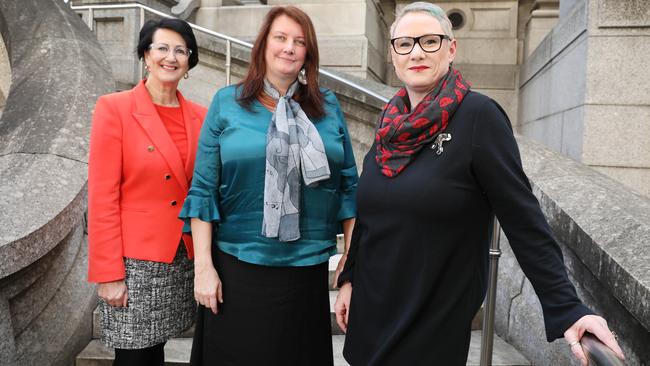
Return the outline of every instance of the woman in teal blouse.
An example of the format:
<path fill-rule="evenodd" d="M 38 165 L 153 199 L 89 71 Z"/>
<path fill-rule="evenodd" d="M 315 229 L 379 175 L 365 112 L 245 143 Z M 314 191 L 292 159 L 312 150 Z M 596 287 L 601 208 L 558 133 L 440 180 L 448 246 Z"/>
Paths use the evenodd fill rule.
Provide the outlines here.
<path fill-rule="evenodd" d="M 195 331 L 191 363 L 195 365 L 333 365 L 328 293 L 328 260 L 336 251 L 336 234 L 343 231 L 347 246 L 356 213 L 355 200 L 357 172 L 349 136 L 341 109 L 333 93 L 317 86 L 318 52 L 313 25 L 306 14 L 296 7 L 274 7 L 268 14 L 253 48 L 249 72 L 242 83 L 222 89 L 215 95 L 202 128 L 192 185 L 179 217 L 191 223 L 195 249 L 195 297 L 200 304 Z"/>

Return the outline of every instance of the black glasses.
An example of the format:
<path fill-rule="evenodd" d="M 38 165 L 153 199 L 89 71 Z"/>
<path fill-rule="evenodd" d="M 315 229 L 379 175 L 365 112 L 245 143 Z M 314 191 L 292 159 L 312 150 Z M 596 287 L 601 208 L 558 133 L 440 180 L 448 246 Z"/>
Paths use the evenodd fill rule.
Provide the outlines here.
<path fill-rule="evenodd" d="M 442 34 L 427 34 L 417 37 L 399 37 L 391 39 L 390 41 L 395 52 L 400 55 L 410 54 L 417 43 L 424 52 L 432 53 L 438 51 L 441 47 L 443 39 L 452 40 L 449 36 Z"/>

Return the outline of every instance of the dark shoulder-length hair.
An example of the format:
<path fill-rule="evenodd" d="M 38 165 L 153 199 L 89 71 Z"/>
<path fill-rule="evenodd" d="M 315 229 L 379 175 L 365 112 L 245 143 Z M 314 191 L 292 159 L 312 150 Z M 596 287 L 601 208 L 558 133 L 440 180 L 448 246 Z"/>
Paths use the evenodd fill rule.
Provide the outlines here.
<path fill-rule="evenodd" d="M 280 15 L 286 15 L 300 25 L 305 36 L 306 55 L 304 66 L 306 72 L 307 84 L 299 86 L 294 98 L 301 106 L 305 113 L 311 118 L 317 119 L 325 115 L 323 104 L 324 98 L 318 86 L 318 74 L 319 56 L 316 36 L 314 27 L 308 15 L 296 7 L 292 6 L 275 6 L 267 13 L 251 52 L 251 62 L 246 77 L 238 85 L 239 92 L 238 103 L 247 109 L 262 92 L 264 87 L 264 79 L 266 72 L 265 52 L 268 38 L 273 21 Z"/>
<path fill-rule="evenodd" d="M 154 34 L 158 29 L 166 29 L 174 31 L 180 35 L 186 43 L 186 47 L 191 50 L 191 53 L 188 62 L 189 69 L 191 69 L 198 64 L 199 59 L 197 42 L 191 26 L 187 22 L 180 19 L 172 18 L 164 18 L 159 20 L 150 20 L 145 23 L 139 33 L 139 39 L 137 47 L 137 53 L 139 58 L 142 59 L 152 42 Z"/>

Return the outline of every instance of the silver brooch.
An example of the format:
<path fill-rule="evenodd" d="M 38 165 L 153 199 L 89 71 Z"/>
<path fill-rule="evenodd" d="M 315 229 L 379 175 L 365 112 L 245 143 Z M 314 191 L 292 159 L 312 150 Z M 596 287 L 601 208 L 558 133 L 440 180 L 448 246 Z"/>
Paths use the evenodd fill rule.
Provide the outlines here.
<path fill-rule="evenodd" d="M 443 142 L 446 142 L 451 140 L 452 138 L 451 134 L 447 133 L 440 133 L 436 138 L 434 144 L 430 148 L 436 150 L 436 155 L 441 155 L 443 152 Z"/>

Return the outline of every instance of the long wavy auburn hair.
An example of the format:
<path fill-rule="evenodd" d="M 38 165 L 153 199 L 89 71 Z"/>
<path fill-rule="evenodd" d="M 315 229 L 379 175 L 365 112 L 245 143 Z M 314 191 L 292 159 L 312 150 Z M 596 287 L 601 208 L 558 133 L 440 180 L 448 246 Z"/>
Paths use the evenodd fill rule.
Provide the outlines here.
<path fill-rule="evenodd" d="M 239 104 L 248 109 L 256 99 L 263 91 L 266 68 L 265 52 L 268 38 L 273 21 L 281 15 L 285 15 L 300 25 L 305 36 L 306 53 L 304 66 L 306 73 L 307 85 L 300 85 L 294 98 L 301 106 L 309 118 L 316 119 L 323 117 L 325 113 L 323 105 L 323 96 L 318 85 L 318 73 L 319 57 L 317 41 L 314 27 L 308 15 L 296 7 L 292 6 L 275 6 L 267 13 L 251 52 L 251 61 L 245 79 L 237 85 L 241 91 L 237 100 Z"/>

